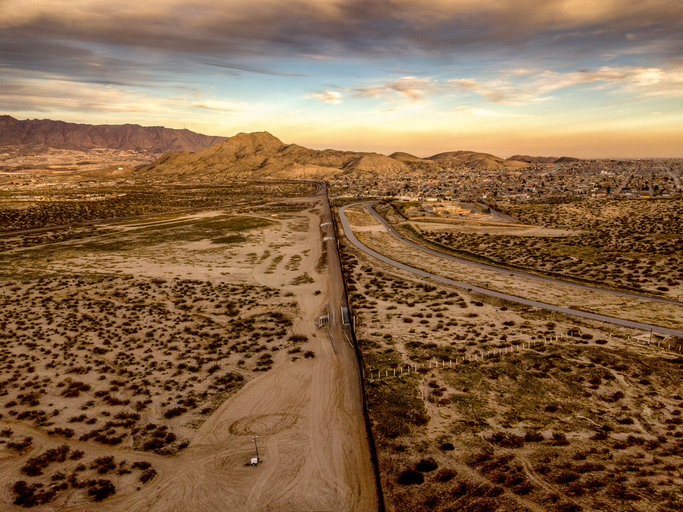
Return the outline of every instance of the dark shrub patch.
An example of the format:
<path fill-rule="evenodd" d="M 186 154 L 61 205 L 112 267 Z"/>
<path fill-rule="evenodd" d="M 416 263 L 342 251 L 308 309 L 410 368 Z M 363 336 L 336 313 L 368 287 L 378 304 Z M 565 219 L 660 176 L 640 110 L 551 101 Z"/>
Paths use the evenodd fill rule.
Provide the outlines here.
<path fill-rule="evenodd" d="M 45 490 L 39 490 L 42 488 L 42 484 L 28 484 L 24 481 L 16 481 L 12 489 L 16 496 L 15 497 L 14 504 L 26 507 L 31 507 L 47 503 L 53 500 L 55 496 L 55 491 L 51 489 Z"/>
<path fill-rule="evenodd" d="M 428 458 L 420 460 L 415 466 L 415 470 L 423 473 L 426 472 L 430 472 L 438 468 L 438 464 L 436 462 L 433 458 Z"/>
<path fill-rule="evenodd" d="M 93 484 L 88 488 L 88 495 L 91 496 L 94 501 L 98 502 L 103 500 L 115 493 L 115 487 L 111 481 L 105 479 L 101 479 L 91 483 Z"/>
<path fill-rule="evenodd" d="M 436 481 L 441 482 L 447 482 L 454 478 L 457 474 L 454 470 L 446 468 L 447 469 L 443 469 L 436 473 L 435 477 Z"/>
<path fill-rule="evenodd" d="M 414 470 L 409 469 L 405 471 L 398 477 L 397 482 L 402 485 L 410 485 L 421 484 L 424 482 L 424 478 L 423 474 L 419 472 Z"/>
<path fill-rule="evenodd" d="M 537 431 L 527 431 L 524 437 L 524 441 L 527 442 L 540 442 L 544 440 L 545 439 L 542 433 Z"/>
<path fill-rule="evenodd" d="M 490 442 L 501 447 L 510 448 L 520 448 L 524 446 L 524 438 L 511 434 L 503 432 L 494 432 L 488 440 Z"/>
<path fill-rule="evenodd" d="M 139 478 L 142 483 L 146 483 L 150 480 L 156 476 L 157 472 L 152 468 L 150 468 L 143 471 Z"/>

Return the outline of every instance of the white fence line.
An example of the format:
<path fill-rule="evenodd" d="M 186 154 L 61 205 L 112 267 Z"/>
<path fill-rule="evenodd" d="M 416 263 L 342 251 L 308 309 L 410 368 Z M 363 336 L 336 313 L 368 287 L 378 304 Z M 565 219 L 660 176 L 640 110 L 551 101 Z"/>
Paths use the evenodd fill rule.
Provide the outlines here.
<path fill-rule="evenodd" d="M 565 335 L 561 335 L 554 338 L 543 338 L 542 340 L 523 342 L 521 344 L 503 348 L 489 350 L 484 353 L 474 354 L 452 360 L 430 361 L 423 364 L 419 363 L 402 365 L 398 368 L 387 369 L 383 370 L 370 372 L 370 380 L 379 379 L 402 375 L 404 373 L 417 373 L 422 369 L 428 369 L 451 368 L 467 361 L 481 361 L 489 357 L 493 357 L 532 349 L 541 344 L 545 346 L 561 338 L 565 338 Z"/>
<path fill-rule="evenodd" d="M 404 373 L 418 373 L 421 368 L 429 369 L 450 368 L 464 363 L 464 361 L 482 361 L 489 357 L 498 356 L 532 349 L 540 344 L 547 345 L 554 341 L 556 342 L 561 339 L 574 339 L 577 337 L 564 334 L 556 335 L 553 337 L 545 337 L 541 340 L 527 341 L 517 345 L 512 345 L 509 347 L 494 349 L 481 353 L 468 355 L 454 360 L 430 361 L 424 364 L 418 363 L 403 365 L 398 368 L 370 372 L 370 380 L 402 375 Z M 667 343 L 666 347 L 662 346 L 665 339 L 656 341 L 656 346 L 675 353 L 681 353 L 681 346 L 671 348 L 671 343 Z M 628 336 L 627 341 L 639 341 L 648 346 L 655 345 L 655 342 L 645 341 L 634 336 Z"/>

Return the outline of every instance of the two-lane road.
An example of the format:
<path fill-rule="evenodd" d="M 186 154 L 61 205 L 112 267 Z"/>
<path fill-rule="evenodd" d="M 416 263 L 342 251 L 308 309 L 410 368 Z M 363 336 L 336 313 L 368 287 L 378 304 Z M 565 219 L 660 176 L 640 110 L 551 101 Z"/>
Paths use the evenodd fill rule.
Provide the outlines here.
<path fill-rule="evenodd" d="M 627 320 L 546 303 L 500 292 L 458 281 L 424 271 L 406 264 L 397 261 L 381 254 L 360 242 L 355 235 L 345 214 L 345 209 L 364 203 L 356 203 L 340 208 L 339 213 L 345 235 L 352 244 L 367 254 L 385 263 L 400 269 L 444 284 L 453 286 L 516 303 L 562 313 L 573 316 L 595 320 L 641 330 L 652 331 L 667 335 L 679 336 L 683 337 L 683 330 L 679 330 L 660 326 Z M 397 233 L 395 235 L 404 242 L 416 247 L 420 250 L 439 255 L 448 259 L 448 255 L 424 247 L 407 240 Z M 612 293 L 611 290 L 600 289 L 600 291 Z M 382 218 L 383 227 L 389 227 Z M 621 295 L 628 292 L 616 292 L 612 292 Z M 470 260 L 461 260 L 471 265 Z M 661 300 L 665 302 L 677 302 L 668 300 Z M 652 301 L 656 298 L 646 297 Z"/>

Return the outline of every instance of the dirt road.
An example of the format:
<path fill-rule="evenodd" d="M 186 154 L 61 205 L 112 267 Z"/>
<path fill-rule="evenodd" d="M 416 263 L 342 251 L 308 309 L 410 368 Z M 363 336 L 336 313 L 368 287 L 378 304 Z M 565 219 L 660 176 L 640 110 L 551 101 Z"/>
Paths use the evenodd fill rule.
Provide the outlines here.
<path fill-rule="evenodd" d="M 275 274 L 265 274 L 267 263 L 256 267 L 253 276 L 257 282 L 295 293 L 299 301 L 300 319 L 294 323 L 294 331 L 309 337 L 316 357 L 295 362 L 284 361 L 271 371 L 249 382 L 239 393 L 223 404 L 199 430 L 189 449 L 176 460 L 161 468 L 164 473 L 143 495 L 134 495 L 124 502 L 109 502 L 107 509 L 138 511 L 371 511 L 376 509 L 376 497 L 369 448 L 363 424 L 362 405 L 355 356 L 333 319 L 329 329 L 317 329 L 317 319 L 328 303 L 331 309 L 338 306 L 340 294 L 337 286 L 327 273 L 319 274 L 316 268 L 322 245 L 319 214 L 309 213 L 309 229 L 299 246 L 309 248 L 310 252 L 303 259 L 301 269 L 313 277 L 314 283 L 291 286 Z M 255 468 L 247 464 L 255 454 L 253 436 L 258 436 L 259 457 L 264 461 Z"/>
<path fill-rule="evenodd" d="M 232 512 L 377 511 L 378 503 L 369 444 L 366 434 L 358 366 L 354 349 L 343 333 L 339 311 L 343 288 L 338 261 L 328 257 L 328 264 L 320 264 L 325 243 L 329 254 L 335 243 L 332 233 L 328 212 L 321 196 L 295 199 L 296 203 L 308 202 L 307 209 L 276 216 L 281 227 L 262 231 L 261 251 L 271 255 L 258 261 L 249 272 L 236 273 L 225 278 L 276 288 L 295 305 L 299 313 L 293 317 L 292 333 L 308 337 L 304 350 L 314 353 L 313 357 L 285 350 L 273 351 L 274 366 L 271 370 L 258 374 L 220 406 L 194 433 L 187 448 L 175 456 L 162 456 L 88 442 L 70 441 L 69 445 L 82 447 L 90 457 L 112 455 L 132 461 L 151 460 L 157 473 L 153 480 L 132 492 L 121 491 L 99 503 L 82 500 L 77 493 L 43 506 L 40 510 L 154 512 Z M 24 510 L 11 504 L 10 485 L 27 456 L 41 454 L 52 441 L 40 431 L 16 424 L 16 433 L 35 437 L 33 448 L 24 456 L 7 461 L 0 475 L 3 510 Z M 298 259 L 297 270 L 272 269 L 275 255 L 289 260 Z M 254 468 L 248 463 L 255 454 L 255 435 L 262 462 Z M 317 320 L 329 309 L 331 321 L 319 329 Z M 308 276 L 302 280 L 292 279 L 296 275 Z"/>

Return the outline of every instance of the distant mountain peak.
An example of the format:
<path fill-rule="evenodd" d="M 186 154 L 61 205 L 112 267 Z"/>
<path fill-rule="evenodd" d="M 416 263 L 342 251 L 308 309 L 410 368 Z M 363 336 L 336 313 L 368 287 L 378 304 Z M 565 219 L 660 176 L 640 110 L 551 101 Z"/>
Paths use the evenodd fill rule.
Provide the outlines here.
<path fill-rule="evenodd" d="M 146 127 L 134 124 L 112 125 L 92 125 L 50 120 L 18 120 L 8 115 L 1 115 L 0 120 L 0 147 L 15 146 L 37 149 L 46 149 L 50 148 L 85 151 L 93 149 L 112 149 L 146 151 L 152 153 L 163 153 L 182 150 L 196 151 L 224 141 L 226 137 L 207 136 L 184 129 L 182 130 L 166 128 L 158 126 Z"/>

